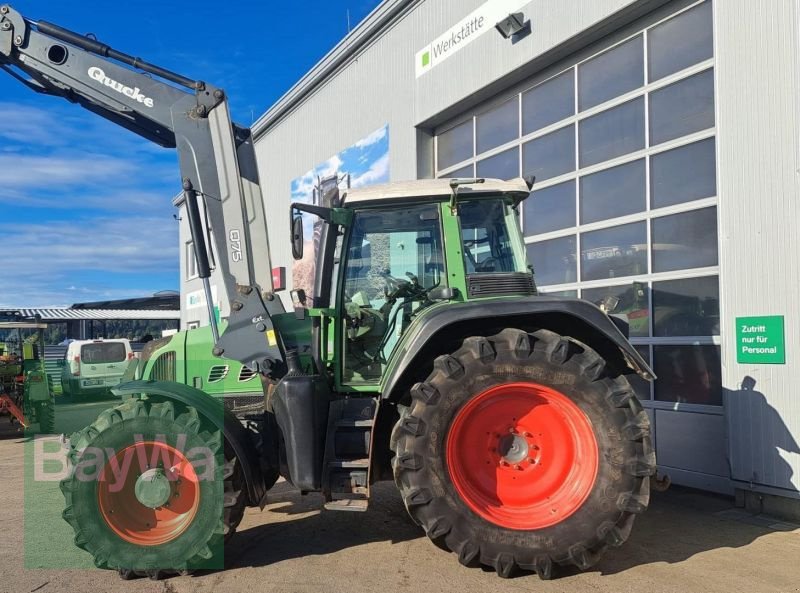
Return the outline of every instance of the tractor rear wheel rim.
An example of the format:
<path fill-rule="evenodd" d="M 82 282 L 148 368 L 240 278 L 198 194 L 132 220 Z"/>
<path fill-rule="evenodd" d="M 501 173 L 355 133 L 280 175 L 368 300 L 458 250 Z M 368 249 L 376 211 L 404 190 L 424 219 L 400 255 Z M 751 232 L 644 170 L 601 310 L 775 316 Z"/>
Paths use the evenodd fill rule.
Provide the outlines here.
<path fill-rule="evenodd" d="M 450 476 L 458 495 L 469 508 L 485 520 L 504 528 L 519 530 L 542 529 L 564 521 L 578 510 L 589 496 L 595 484 L 599 465 L 598 445 L 592 425 L 586 414 L 569 398 L 555 389 L 534 383 L 517 382 L 496 385 L 476 395 L 458 412 L 452 422 L 446 441 L 446 459 Z"/>
<path fill-rule="evenodd" d="M 194 468 L 182 452 L 164 442 L 136 442 L 120 451 L 109 460 L 99 475 L 97 492 L 100 513 L 110 529 L 123 540 L 138 546 L 155 546 L 165 544 L 177 538 L 193 523 L 200 501 L 200 484 Z"/>

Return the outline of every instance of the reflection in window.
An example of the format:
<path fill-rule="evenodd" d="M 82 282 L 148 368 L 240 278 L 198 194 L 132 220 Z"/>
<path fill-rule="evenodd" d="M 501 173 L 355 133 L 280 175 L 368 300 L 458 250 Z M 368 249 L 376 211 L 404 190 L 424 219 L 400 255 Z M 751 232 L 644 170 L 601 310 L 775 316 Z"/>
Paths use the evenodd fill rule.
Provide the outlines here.
<path fill-rule="evenodd" d="M 717 217 L 716 206 L 683 213 L 652 219 L 653 272 L 660 272 L 701 267 L 714 266 L 718 265 Z"/>
<path fill-rule="evenodd" d="M 708 336 L 719 335 L 719 284 L 717 276 L 654 282 L 653 286 L 654 335 L 658 337 L 691 336 Z"/>
<path fill-rule="evenodd" d="M 636 161 L 601 171 L 581 178 L 580 183 L 580 215 L 582 224 L 613 218 L 644 211 L 646 207 L 646 182 L 645 163 L 644 158 Z"/>
<path fill-rule="evenodd" d="M 445 169 L 469 158 L 473 157 L 473 132 L 472 119 L 471 119 L 437 136 L 437 166 L 439 170 Z"/>
<path fill-rule="evenodd" d="M 714 127 L 715 123 L 714 104 L 714 81 L 713 70 L 710 69 L 675 83 L 651 93 L 649 101 L 650 119 L 650 145 L 654 145 L 699 131 Z"/>
<path fill-rule="evenodd" d="M 575 211 L 575 180 L 548 187 L 544 189 L 536 189 L 524 203 L 524 231 L 526 235 L 544 233 L 575 226 L 576 222 Z"/>
<path fill-rule="evenodd" d="M 540 84 L 526 92 L 522 96 L 523 135 L 529 134 L 573 115 L 575 110 L 574 105 L 574 71 L 571 69 L 561 74 Z"/>
<path fill-rule="evenodd" d="M 466 166 L 456 170 L 449 172 L 445 175 L 440 175 L 439 178 L 474 178 L 474 168 L 472 164 Z"/>
<path fill-rule="evenodd" d="M 535 282 L 541 286 L 569 283 L 576 281 L 576 240 L 575 236 L 560 238 L 532 243 L 527 246 L 527 252 L 528 262 L 533 266 Z"/>
<path fill-rule="evenodd" d="M 582 289 L 581 298 L 602 307 L 610 314 L 617 315 L 627 320 L 629 324 L 629 335 L 633 337 L 642 337 L 649 336 L 649 307 L 646 283 L 635 282 L 627 285 L 587 289 Z"/>
<path fill-rule="evenodd" d="M 644 62 L 643 39 L 640 35 L 589 60 L 578 67 L 579 107 L 581 111 L 603 103 L 618 96 L 642 86 L 644 82 Z"/>
<path fill-rule="evenodd" d="M 539 295 L 546 296 L 568 298 L 577 298 L 577 290 L 565 290 L 563 291 L 539 291 Z"/>
<path fill-rule="evenodd" d="M 716 196 L 715 138 L 704 140 L 654 155 L 651 159 L 651 201 L 653 209 L 699 199 Z"/>
<path fill-rule="evenodd" d="M 503 200 L 478 200 L 462 202 L 459 206 L 459 211 L 464 247 L 464 263 L 467 274 L 480 273 L 496 273 L 522 271 L 524 264 L 517 267 L 506 224 L 509 207 Z"/>
<path fill-rule="evenodd" d="M 654 370 L 658 378 L 655 382 L 655 399 L 661 401 L 677 402 L 710 405 L 722 405 L 721 368 L 719 346 L 709 345 L 654 345 L 653 349 L 654 355 Z"/>
<path fill-rule="evenodd" d="M 649 81 L 652 82 L 713 57 L 712 3 L 708 1 L 700 5 L 684 12 L 651 29 L 648 33 L 648 57 Z"/>
<path fill-rule="evenodd" d="M 519 177 L 519 148 L 515 147 L 477 162 L 477 176 L 480 178 L 496 178 L 506 180 Z"/>
<path fill-rule="evenodd" d="M 519 130 L 519 105 L 517 97 L 514 98 L 495 108 L 476 117 L 476 133 L 477 155 L 518 138 Z"/>
<path fill-rule="evenodd" d="M 581 279 L 586 281 L 608 278 L 614 278 L 647 273 L 647 246 L 646 227 L 644 222 L 628 224 L 606 229 L 581 234 Z"/>
<path fill-rule="evenodd" d="M 651 382 L 642 378 L 636 373 L 625 375 L 640 400 L 651 400 Z M 650 365 L 651 361 L 650 357 L 649 346 L 642 345 L 633 346 L 646 362 Z"/>
<path fill-rule="evenodd" d="M 523 145 L 523 170 L 525 176 L 534 175 L 539 182 L 575 170 L 575 139 L 574 126 L 571 125 L 531 141 Z"/>
<path fill-rule="evenodd" d="M 585 167 L 618 157 L 644 148 L 645 142 L 644 115 L 644 99 L 641 97 L 607 110 L 581 121 L 579 125 L 580 161 L 580 166 Z"/>

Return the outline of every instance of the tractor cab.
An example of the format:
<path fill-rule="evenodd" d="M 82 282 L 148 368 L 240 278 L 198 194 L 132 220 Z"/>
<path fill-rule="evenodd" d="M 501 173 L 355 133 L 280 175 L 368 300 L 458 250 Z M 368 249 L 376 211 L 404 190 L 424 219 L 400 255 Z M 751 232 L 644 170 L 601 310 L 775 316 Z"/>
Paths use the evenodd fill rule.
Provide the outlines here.
<path fill-rule="evenodd" d="M 313 302 L 324 322 L 315 324 L 323 335 L 312 340 L 320 344 L 317 360 L 319 366 L 333 371 L 339 384 L 367 388 L 380 382 L 398 345 L 417 320 L 425 316 L 427 310 L 443 303 L 460 303 L 489 298 L 530 296 L 536 294 L 532 273 L 527 263 L 519 223 L 519 205 L 531 192 L 526 181 L 440 179 L 419 181 L 332 192 L 322 197 L 325 207 L 293 204 L 293 234 L 301 233 L 302 226 L 295 222 L 303 211 L 320 217 L 314 226 L 317 267 Z M 337 347 L 327 348 L 330 340 L 341 348 L 341 357 L 332 356 Z"/>

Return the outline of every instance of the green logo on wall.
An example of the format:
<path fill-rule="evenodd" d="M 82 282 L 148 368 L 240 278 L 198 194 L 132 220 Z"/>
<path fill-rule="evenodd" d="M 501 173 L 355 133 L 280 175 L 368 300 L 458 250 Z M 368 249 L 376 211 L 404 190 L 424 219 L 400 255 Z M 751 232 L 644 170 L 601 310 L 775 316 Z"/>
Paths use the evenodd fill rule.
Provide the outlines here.
<path fill-rule="evenodd" d="M 426 52 L 422 55 L 422 65 L 423 67 L 427 67 L 430 63 L 430 51 Z"/>
<path fill-rule="evenodd" d="M 737 351 L 737 362 L 753 364 L 785 364 L 784 316 L 760 316 L 758 317 L 744 317 L 736 318 Z"/>

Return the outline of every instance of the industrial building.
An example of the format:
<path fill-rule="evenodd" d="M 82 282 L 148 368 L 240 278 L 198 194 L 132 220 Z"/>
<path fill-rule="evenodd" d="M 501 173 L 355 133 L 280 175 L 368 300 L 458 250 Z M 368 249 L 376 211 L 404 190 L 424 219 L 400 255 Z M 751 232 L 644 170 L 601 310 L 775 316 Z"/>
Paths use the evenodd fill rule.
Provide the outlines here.
<path fill-rule="evenodd" d="M 386 0 L 254 124 L 254 131 L 271 232 L 273 266 L 291 266 L 288 220 L 289 201 L 308 199 L 319 179 L 337 173 L 344 185 L 440 177 L 515 177 L 535 174 L 537 181 L 521 217 L 530 260 L 540 292 L 577 296 L 596 302 L 610 296 L 618 300 L 616 313 L 628 316 L 632 341 L 658 374 L 657 382 L 634 385 L 651 417 L 660 469 L 678 484 L 734 495 L 751 509 L 800 514 L 800 366 L 796 357 L 800 344 L 800 239 L 796 230 L 800 160 L 800 3 L 787 0 L 537 0 Z M 201 284 L 196 280 L 187 223 L 182 220 L 182 320 L 188 328 L 207 323 Z"/>

